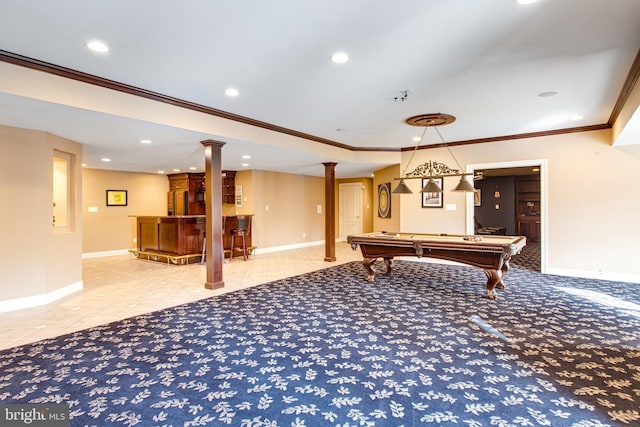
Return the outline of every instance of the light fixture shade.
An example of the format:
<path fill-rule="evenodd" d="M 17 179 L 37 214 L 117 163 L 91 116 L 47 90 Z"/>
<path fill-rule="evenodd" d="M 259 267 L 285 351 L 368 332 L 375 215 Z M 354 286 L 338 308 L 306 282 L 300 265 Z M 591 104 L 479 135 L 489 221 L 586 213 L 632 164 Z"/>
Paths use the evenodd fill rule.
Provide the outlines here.
<path fill-rule="evenodd" d="M 398 185 L 392 192 L 392 193 L 397 194 L 411 194 L 413 193 L 411 189 L 406 185 L 403 179 L 401 179 Z"/>
<path fill-rule="evenodd" d="M 441 193 L 442 189 L 440 187 L 436 182 L 436 181 L 431 178 L 430 178 L 427 183 L 420 192 L 425 193 Z"/>
<path fill-rule="evenodd" d="M 456 187 L 453 191 L 471 192 L 475 192 L 475 189 L 473 185 L 463 176 L 460 179 L 460 181 Z"/>

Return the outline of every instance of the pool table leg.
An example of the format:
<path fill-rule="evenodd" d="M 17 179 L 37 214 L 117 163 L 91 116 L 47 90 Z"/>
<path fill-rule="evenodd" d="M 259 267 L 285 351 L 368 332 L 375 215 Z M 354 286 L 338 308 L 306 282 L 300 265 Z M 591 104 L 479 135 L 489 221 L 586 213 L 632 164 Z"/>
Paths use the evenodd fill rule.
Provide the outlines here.
<path fill-rule="evenodd" d="M 386 273 L 387 274 L 391 274 L 392 272 L 392 268 L 393 258 L 391 257 L 385 257 L 384 260 L 384 262 L 387 268 Z"/>
<path fill-rule="evenodd" d="M 509 264 L 508 259 L 505 259 L 500 269 L 485 269 L 484 271 L 487 277 L 486 296 L 488 299 L 495 300 L 497 299 L 497 294 L 496 289 L 505 289 L 505 285 L 502 279 L 507 273 L 509 269 Z"/>
<path fill-rule="evenodd" d="M 366 280 L 373 283 L 375 277 L 375 273 L 372 267 L 372 265 L 376 262 L 377 258 L 364 258 L 363 263 L 368 273 Z M 384 257 L 383 259 L 385 264 L 387 268 L 385 274 L 392 274 L 392 263 L 393 257 Z"/>
<path fill-rule="evenodd" d="M 485 269 L 484 271 L 487 277 L 486 292 L 486 298 L 493 300 L 497 299 L 497 295 L 496 288 L 503 289 L 504 285 L 500 286 L 501 280 L 500 274 L 499 270 L 493 270 Z"/>
<path fill-rule="evenodd" d="M 373 282 L 375 277 L 375 273 L 372 267 L 372 265 L 376 262 L 377 258 L 363 258 L 363 263 L 368 273 L 368 275 L 366 279 L 368 282 Z"/>

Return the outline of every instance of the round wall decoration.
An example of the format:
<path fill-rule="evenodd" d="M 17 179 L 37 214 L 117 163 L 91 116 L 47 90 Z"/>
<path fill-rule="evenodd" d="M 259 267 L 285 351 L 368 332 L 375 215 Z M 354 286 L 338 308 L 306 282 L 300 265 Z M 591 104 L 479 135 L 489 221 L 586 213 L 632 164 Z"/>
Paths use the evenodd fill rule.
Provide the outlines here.
<path fill-rule="evenodd" d="M 390 187 L 391 183 L 385 183 L 383 184 L 379 184 L 378 189 L 378 216 L 384 218 L 391 218 L 391 200 Z"/>

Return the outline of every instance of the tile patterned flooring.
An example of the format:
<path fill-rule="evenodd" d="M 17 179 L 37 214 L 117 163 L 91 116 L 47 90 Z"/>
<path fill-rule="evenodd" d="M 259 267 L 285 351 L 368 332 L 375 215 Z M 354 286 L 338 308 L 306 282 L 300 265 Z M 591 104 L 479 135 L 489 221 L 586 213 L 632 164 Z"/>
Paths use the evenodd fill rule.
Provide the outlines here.
<path fill-rule="evenodd" d="M 83 290 L 47 305 L 0 314 L 0 350 L 111 322 L 133 316 L 221 294 L 287 277 L 362 259 L 359 248 L 356 252 L 346 243 L 336 243 L 336 262 L 324 262 L 325 246 L 321 245 L 292 250 L 253 255 L 249 260 L 245 261 L 241 258 L 226 261 L 223 267 L 224 288 L 214 290 L 205 289 L 206 267 L 197 263 L 181 266 L 170 265 L 137 259 L 128 254 L 83 260 Z"/>

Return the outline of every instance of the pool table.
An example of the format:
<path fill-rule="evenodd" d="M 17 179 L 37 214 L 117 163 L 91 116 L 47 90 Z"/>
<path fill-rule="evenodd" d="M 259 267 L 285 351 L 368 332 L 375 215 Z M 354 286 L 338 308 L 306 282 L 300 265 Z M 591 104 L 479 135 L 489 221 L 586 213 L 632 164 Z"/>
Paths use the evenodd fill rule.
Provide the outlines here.
<path fill-rule="evenodd" d="M 484 235 L 480 236 L 470 235 L 374 232 L 347 236 L 347 240 L 354 251 L 359 244 L 364 259 L 363 263 L 368 273 L 367 280 L 373 282 L 375 275 L 372 265 L 379 258 L 383 259 L 387 268 L 386 273 L 390 274 L 392 270 L 392 259 L 397 256 L 429 257 L 463 263 L 484 269 L 487 278 L 486 289 L 486 295 L 488 299 L 496 300 L 497 296 L 496 289 L 504 289 L 503 277 L 507 274 L 511 257 L 519 253 L 526 244 L 526 238 L 521 236 Z"/>

